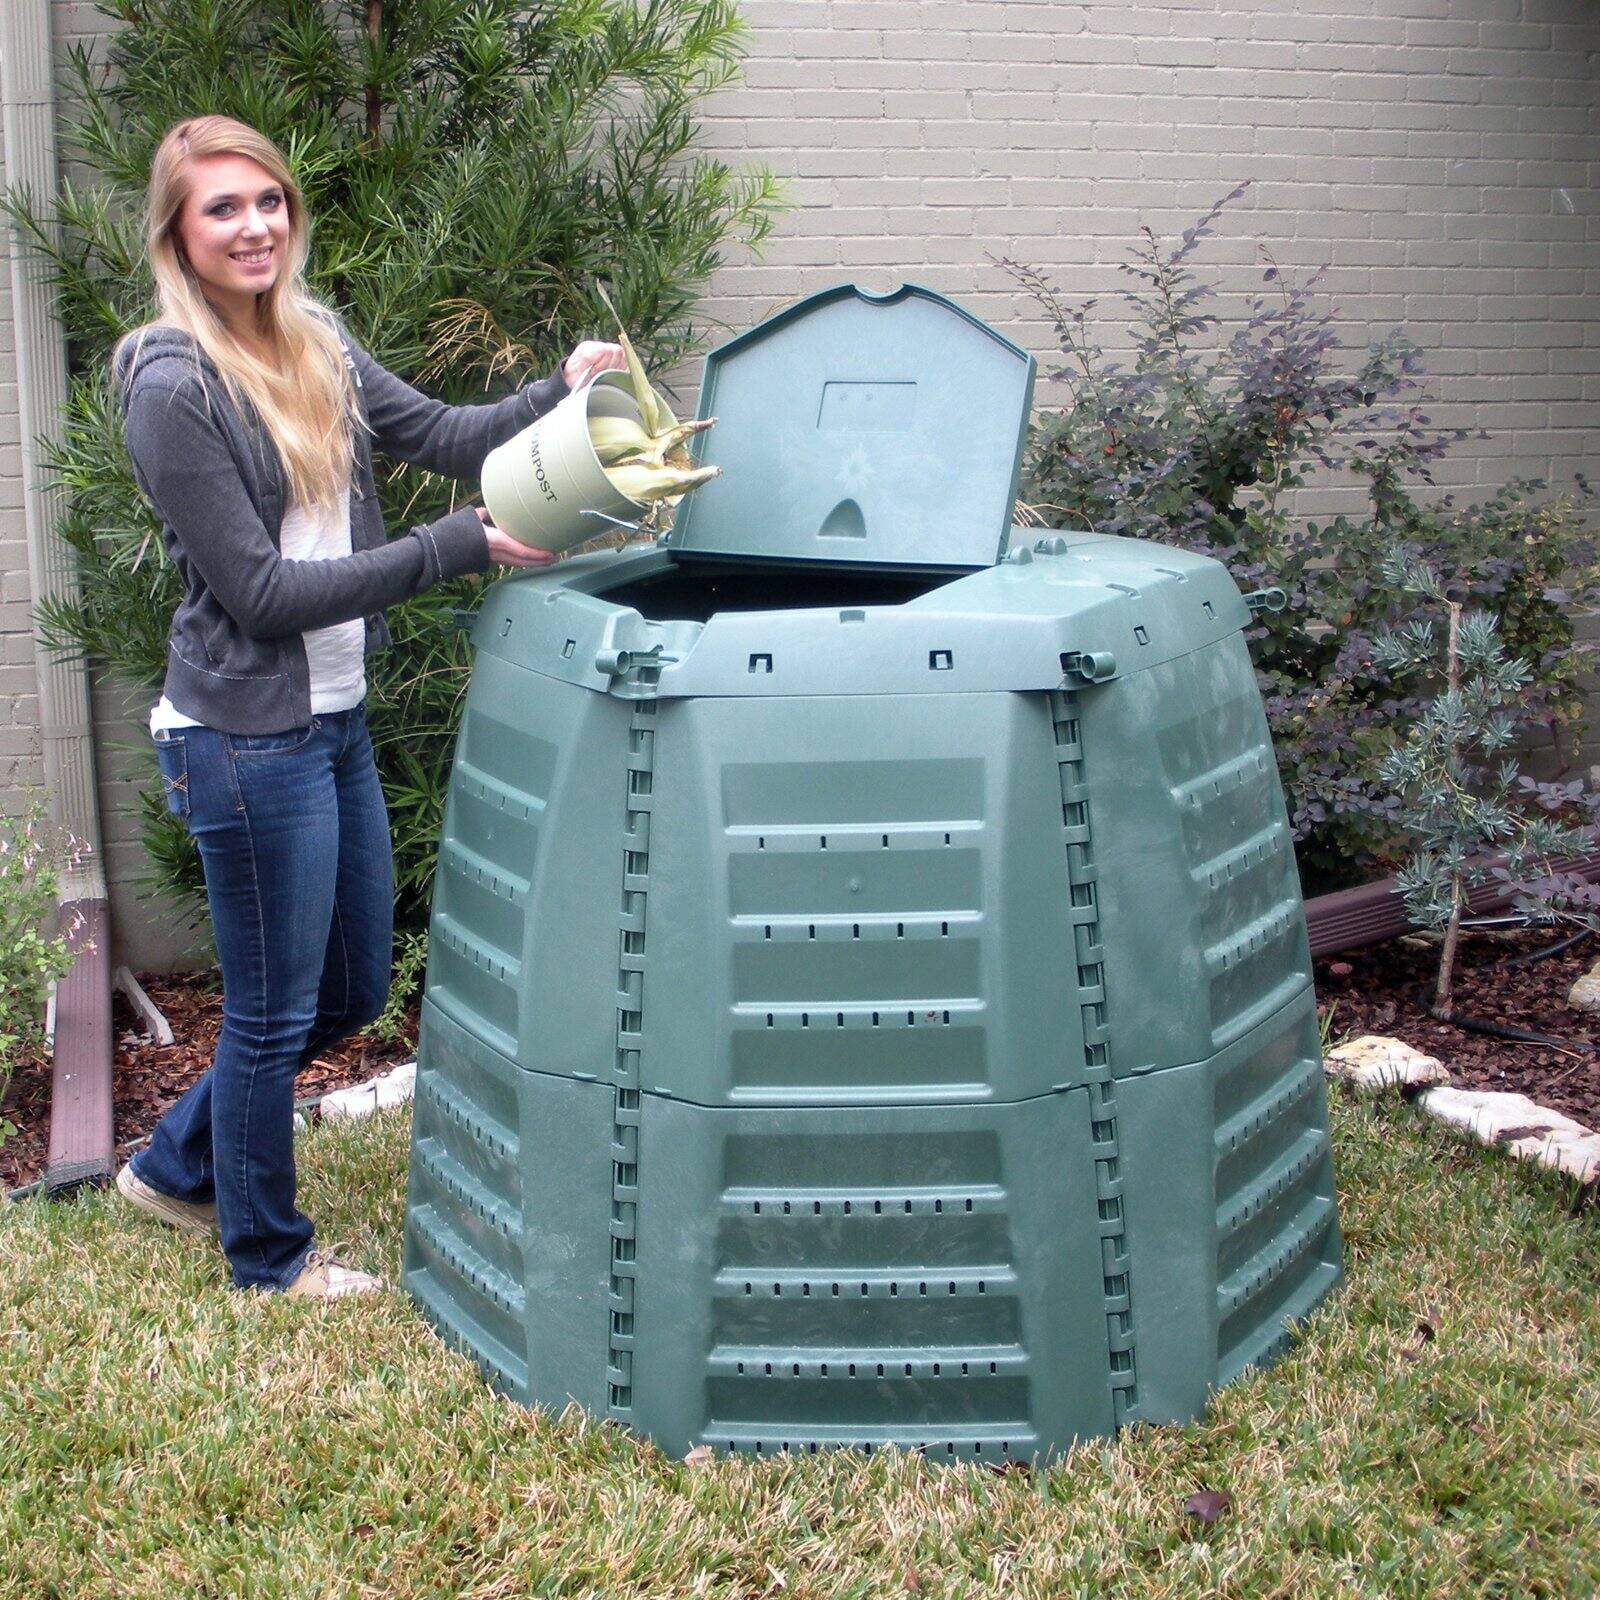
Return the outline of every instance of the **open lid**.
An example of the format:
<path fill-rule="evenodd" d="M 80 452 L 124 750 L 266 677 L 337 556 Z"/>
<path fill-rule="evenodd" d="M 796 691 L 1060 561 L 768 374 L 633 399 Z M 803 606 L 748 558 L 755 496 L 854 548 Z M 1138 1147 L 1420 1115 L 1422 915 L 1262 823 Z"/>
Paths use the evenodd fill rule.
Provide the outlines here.
<path fill-rule="evenodd" d="M 913 284 L 879 295 L 845 283 L 811 296 L 708 353 L 697 414 L 719 420 L 697 440 L 699 461 L 720 466 L 723 474 L 688 496 L 678 507 L 669 547 L 689 553 L 893 567 L 979 568 L 996 562 L 1009 528 L 1027 429 L 1035 367 L 1031 356 L 944 297 Z"/>

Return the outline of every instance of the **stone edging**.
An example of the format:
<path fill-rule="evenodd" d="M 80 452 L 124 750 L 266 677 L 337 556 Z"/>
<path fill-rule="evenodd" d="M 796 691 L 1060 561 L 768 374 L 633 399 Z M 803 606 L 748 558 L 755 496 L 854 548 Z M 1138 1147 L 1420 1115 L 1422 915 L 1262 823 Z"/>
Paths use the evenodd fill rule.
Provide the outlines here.
<path fill-rule="evenodd" d="M 1541 1106 L 1520 1093 L 1434 1087 L 1418 1095 L 1418 1104 L 1431 1116 L 1465 1129 L 1481 1142 L 1505 1148 L 1515 1156 L 1541 1164 L 1585 1184 L 1600 1181 L 1600 1134 L 1569 1117 Z"/>
<path fill-rule="evenodd" d="M 1448 1073 L 1441 1063 L 1399 1040 L 1380 1036 L 1365 1036 L 1329 1050 L 1323 1061 L 1325 1074 L 1365 1087 L 1421 1089 L 1414 1101 L 1426 1114 L 1471 1134 L 1474 1138 L 1586 1184 L 1600 1183 L 1600 1134 L 1567 1116 L 1540 1106 L 1522 1093 L 1467 1090 L 1447 1086 Z"/>
<path fill-rule="evenodd" d="M 417 1065 L 414 1060 L 395 1066 L 390 1070 L 360 1084 L 328 1092 L 314 1103 L 321 1117 L 330 1120 L 359 1120 L 372 1116 L 376 1111 L 394 1108 L 413 1100 Z M 304 1128 L 306 1121 L 305 1113 L 297 1113 L 296 1126 Z"/>

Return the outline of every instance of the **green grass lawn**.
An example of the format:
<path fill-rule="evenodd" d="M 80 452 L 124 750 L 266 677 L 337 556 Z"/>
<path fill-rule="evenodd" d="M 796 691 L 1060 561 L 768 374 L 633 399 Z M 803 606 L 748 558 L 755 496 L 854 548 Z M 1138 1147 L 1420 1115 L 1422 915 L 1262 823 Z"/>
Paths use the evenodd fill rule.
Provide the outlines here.
<path fill-rule="evenodd" d="M 553 1419 L 500 1401 L 422 1325 L 402 1293 L 322 1306 L 229 1292 L 215 1247 L 138 1219 L 104 1196 L 0 1209 L 0 1597 L 537 1596 L 1176 1596 L 1591 1596 L 1600 1586 L 1600 1216 L 1567 1212 L 1571 1191 L 1526 1167 L 1469 1146 L 1393 1102 L 1373 1107 L 1337 1096 L 1334 1111 L 1349 1283 L 1279 1366 L 1223 1391 L 1205 1423 L 1093 1442 L 1040 1476 L 935 1466 L 903 1453 L 683 1464 L 575 1413 Z M 317 1130 L 302 1144 L 305 1205 L 359 1265 L 396 1272 L 409 1118 Z M 1232 1509 L 1210 1526 L 1184 1513 L 1185 1498 L 1202 1488 L 1228 1491 Z"/>

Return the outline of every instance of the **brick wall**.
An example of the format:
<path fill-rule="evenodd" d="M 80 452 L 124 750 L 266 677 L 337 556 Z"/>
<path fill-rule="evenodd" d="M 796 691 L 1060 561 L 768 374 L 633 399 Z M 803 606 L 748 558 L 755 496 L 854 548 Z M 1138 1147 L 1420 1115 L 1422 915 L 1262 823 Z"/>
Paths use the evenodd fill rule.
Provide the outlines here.
<path fill-rule="evenodd" d="M 143 969 L 166 969 L 209 960 L 205 934 L 182 924 L 170 904 L 153 896 L 145 882 L 150 867 L 142 843 L 140 792 L 150 781 L 155 766 L 146 728 L 150 697 L 143 694 L 130 697 L 105 681 L 95 682 L 91 702 L 96 734 L 96 769 L 100 804 L 103 854 L 111 895 L 114 960 Z M 110 20 L 89 0 L 53 0 L 54 51 L 61 80 L 66 80 L 67 52 L 73 46 L 87 47 L 92 59 L 103 60 Z"/>
<path fill-rule="evenodd" d="M 1172 236 L 1242 178 L 1254 180 L 1202 257 L 1226 268 L 1230 310 L 1258 279 L 1258 241 L 1289 269 L 1329 268 L 1324 281 L 1350 345 L 1403 321 L 1430 354 L 1440 422 L 1488 429 L 1442 465 L 1441 483 L 1470 493 L 1523 473 L 1559 479 L 1596 466 L 1600 388 L 1600 94 L 1600 15 L 1589 0 L 1105 0 L 1071 4 L 1032 0 L 743 0 L 750 46 L 744 82 L 710 105 L 707 141 L 733 161 L 763 160 L 784 178 L 792 205 L 759 261 L 735 250 L 713 279 L 705 311 L 737 330 L 798 295 L 847 278 L 879 289 L 909 278 L 953 295 L 1045 358 L 1045 328 L 989 255 L 1011 254 L 1049 271 L 1070 296 L 1100 295 L 1108 343 L 1120 337 L 1110 300 L 1124 282 L 1115 268 L 1142 222 Z M 167 959 L 174 941 L 158 920 L 133 913 L 127 886 L 139 870 L 128 778 L 142 759 L 137 730 L 103 692 L 97 697 L 109 863 L 118 882 L 119 933 L 134 961 Z M 0 313 L 0 557 L 8 573 L 22 564 L 13 410 L 8 411 L 10 318 Z M 27 698 L 0 688 L 0 806 L 12 801 L 7 718 L 27 717 Z M 57 4 L 58 42 L 92 35 L 104 20 L 78 1 Z M 25 606 L 0 592 L 0 655 L 24 642 Z M 1350 504 L 1350 490 L 1332 482 L 1314 491 L 1321 512 Z"/>
<path fill-rule="evenodd" d="M 762 260 L 734 259 L 714 276 L 706 310 L 736 328 L 794 296 L 846 278 L 881 289 L 908 277 L 953 295 L 1044 358 L 1050 341 L 1034 307 L 988 257 L 1008 254 L 1047 270 L 1069 297 L 1100 295 L 1104 332 L 1117 344 L 1117 265 L 1143 222 L 1172 237 L 1243 178 L 1254 182 L 1202 251 L 1240 293 L 1258 283 L 1257 244 L 1302 273 L 1323 265 L 1345 340 L 1357 346 L 1402 321 L 1428 352 L 1438 383 L 1437 421 L 1486 427 L 1493 437 L 1462 447 L 1441 475 L 1449 484 L 1491 485 L 1518 471 L 1560 478 L 1595 464 L 1600 376 L 1600 95 L 1600 12 L 1587 0 L 1206 0 L 973 3 L 969 0 L 743 0 L 752 35 L 744 84 L 713 103 L 710 141 L 731 158 L 761 158 L 785 179 L 797 210 L 780 222 Z"/>
<path fill-rule="evenodd" d="M 743 84 L 713 102 L 708 139 L 731 160 L 761 159 L 783 178 L 795 210 L 781 220 L 760 259 L 735 257 L 714 276 L 704 310 L 735 330 L 803 294 L 845 279 L 878 289 L 909 279 L 953 295 L 1051 365 L 1048 326 L 991 257 L 1010 256 L 1045 270 L 1070 299 L 1099 297 L 1098 334 L 1109 349 L 1128 347 L 1115 298 L 1128 281 L 1117 269 L 1142 223 L 1171 239 L 1244 178 L 1253 182 L 1197 258 L 1223 275 L 1222 315 L 1237 314 L 1260 281 L 1260 246 L 1302 277 L 1320 267 L 1343 341 L 1357 349 L 1399 323 L 1426 349 L 1439 426 L 1484 429 L 1439 465 L 1438 483 L 1468 499 L 1519 475 L 1560 483 L 1600 465 L 1600 12 L 1589 0 L 1201 0 L 972 3 L 968 0 L 742 0 L 751 38 Z M 1325 477 L 1299 499 L 1314 516 L 1361 508 L 1354 481 Z M 1600 715 L 1574 765 L 1600 764 Z"/>

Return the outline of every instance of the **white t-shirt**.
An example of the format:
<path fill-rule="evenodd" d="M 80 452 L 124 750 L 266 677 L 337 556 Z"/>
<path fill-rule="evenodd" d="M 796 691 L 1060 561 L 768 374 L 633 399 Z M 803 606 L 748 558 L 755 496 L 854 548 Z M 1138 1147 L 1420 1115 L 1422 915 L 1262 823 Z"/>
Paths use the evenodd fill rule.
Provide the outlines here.
<path fill-rule="evenodd" d="M 365 622 L 360 618 L 303 633 L 309 671 L 312 714 L 352 709 L 361 703 L 367 690 L 364 669 Z M 299 505 L 291 506 L 284 517 L 280 537 L 280 554 L 285 560 L 310 561 L 335 559 L 352 554 L 348 496 L 340 496 L 335 505 L 308 512 Z M 164 694 L 150 713 L 151 732 L 199 725 L 196 720 L 182 715 Z"/>

